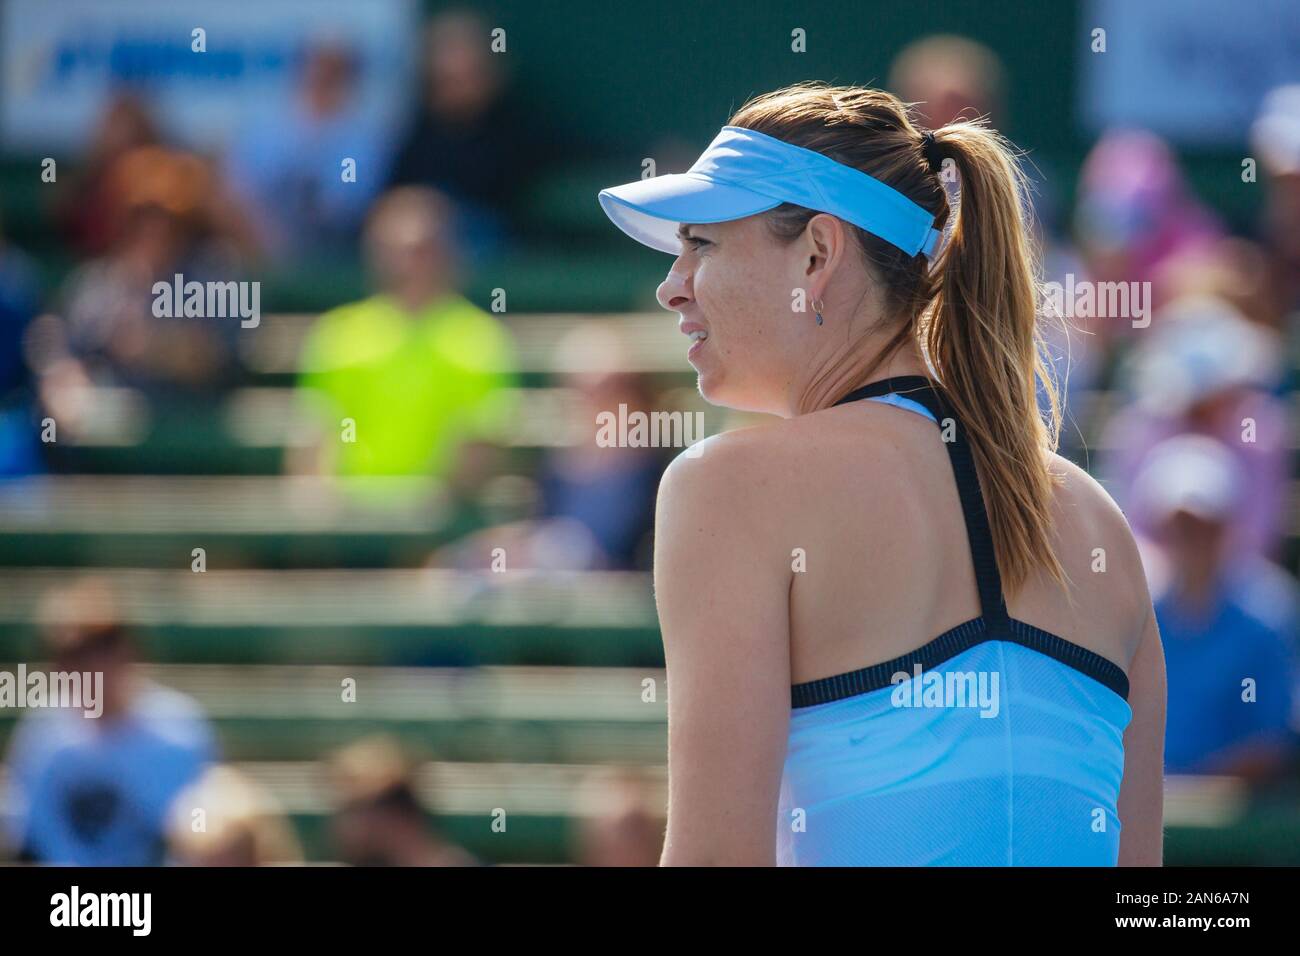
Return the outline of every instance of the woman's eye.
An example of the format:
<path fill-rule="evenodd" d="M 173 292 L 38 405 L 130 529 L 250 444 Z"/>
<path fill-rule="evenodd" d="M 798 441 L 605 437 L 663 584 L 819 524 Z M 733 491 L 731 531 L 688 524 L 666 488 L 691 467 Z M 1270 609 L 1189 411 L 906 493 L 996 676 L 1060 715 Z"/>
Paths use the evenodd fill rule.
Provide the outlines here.
<path fill-rule="evenodd" d="M 710 241 L 699 237 L 692 236 L 690 237 L 686 237 L 683 241 L 691 248 L 696 251 L 698 251 L 704 247 L 711 244 Z"/>

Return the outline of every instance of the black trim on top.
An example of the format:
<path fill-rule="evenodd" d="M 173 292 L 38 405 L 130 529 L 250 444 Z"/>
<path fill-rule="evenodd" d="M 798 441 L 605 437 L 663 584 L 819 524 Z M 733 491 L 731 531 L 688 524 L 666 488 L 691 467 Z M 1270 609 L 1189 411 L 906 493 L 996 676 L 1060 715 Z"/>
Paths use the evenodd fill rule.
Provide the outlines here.
<path fill-rule="evenodd" d="M 826 703 L 890 686 L 893 675 L 901 671 L 911 674 L 918 663 L 928 671 L 981 642 L 993 640 L 1010 641 L 1047 655 L 1089 676 L 1127 700 L 1130 684 L 1124 671 L 1110 660 L 1051 633 L 1009 616 L 1005 602 L 985 505 L 972 452 L 963 427 L 945 396 L 928 377 L 900 376 L 872 382 L 842 397 L 835 406 L 892 393 L 904 394 L 928 409 L 951 440 L 945 440 L 963 511 L 981 605 L 981 616 L 952 628 L 916 650 L 895 659 L 846 673 L 792 686 L 792 707 L 797 708 Z"/>
<path fill-rule="evenodd" d="M 995 638 L 990 635 L 983 617 L 970 620 L 952 628 L 916 650 L 891 660 L 856 670 L 792 686 L 792 707 L 796 709 L 827 703 L 872 692 L 892 685 L 894 674 L 903 673 L 912 678 L 917 663 L 925 671 L 934 670 L 963 652 L 987 641 L 999 639 L 1020 645 L 1048 656 L 1095 680 L 1127 701 L 1130 688 L 1129 681 L 1122 668 L 1106 658 L 1056 635 L 1017 619 L 1009 619 L 1009 627 L 1003 637 Z"/>

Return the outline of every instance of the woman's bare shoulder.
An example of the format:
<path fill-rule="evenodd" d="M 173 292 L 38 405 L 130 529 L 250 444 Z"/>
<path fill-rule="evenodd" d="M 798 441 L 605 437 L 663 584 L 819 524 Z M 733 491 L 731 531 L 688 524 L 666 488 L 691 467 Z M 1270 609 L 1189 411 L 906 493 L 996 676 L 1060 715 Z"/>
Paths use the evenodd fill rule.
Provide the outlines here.
<path fill-rule="evenodd" d="M 1104 602 L 1120 621 L 1133 621 L 1137 627 L 1145 620 L 1149 606 L 1149 593 L 1140 550 L 1124 512 L 1100 482 L 1078 465 L 1058 455 L 1052 455 L 1048 466 L 1054 476 L 1053 517 L 1058 558 L 1084 600 Z"/>
<path fill-rule="evenodd" d="M 1058 454 L 1051 454 L 1047 465 L 1054 478 L 1054 502 L 1055 516 L 1063 526 L 1072 528 L 1085 536 L 1094 535 L 1112 542 L 1116 540 L 1132 543 L 1133 536 L 1123 511 L 1100 482 L 1080 466 Z"/>
<path fill-rule="evenodd" d="M 794 504 L 805 496 L 794 493 L 806 488 L 812 476 L 825 473 L 834 454 L 830 450 L 833 440 L 820 425 L 803 420 L 814 416 L 787 420 L 778 418 L 761 424 L 734 429 L 708 437 L 677 454 L 664 473 L 660 483 L 658 506 L 660 512 L 688 509 L 716 509 L 711 520 L 759 521 L 779 537 L 789 523 L 799 521 Z"/>

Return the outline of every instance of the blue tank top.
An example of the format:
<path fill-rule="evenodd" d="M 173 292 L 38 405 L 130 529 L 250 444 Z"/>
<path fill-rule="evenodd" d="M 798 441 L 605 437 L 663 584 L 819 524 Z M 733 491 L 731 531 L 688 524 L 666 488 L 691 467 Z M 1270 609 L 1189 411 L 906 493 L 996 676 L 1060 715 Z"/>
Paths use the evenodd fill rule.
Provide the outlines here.
<path fill-rule="evenodd" d="M 900 658 L 793 686 L 788 747 L 781 784 L 777 828 L 778 865 L 1114 866 L 1117 862 L 1121 824 L 1116 811 L 1124 764 L 1123 733 L 1131 719 L 1127 677 L 1120 667 L 1096 653 L 1008 615 L 971 448 L 946 396 L 923 376 L 886 379 L 859 389 L 835 404 L 868 399 L 908 408 L 949 427 L 944 434 L 964 514 L 982 612 Z"/>

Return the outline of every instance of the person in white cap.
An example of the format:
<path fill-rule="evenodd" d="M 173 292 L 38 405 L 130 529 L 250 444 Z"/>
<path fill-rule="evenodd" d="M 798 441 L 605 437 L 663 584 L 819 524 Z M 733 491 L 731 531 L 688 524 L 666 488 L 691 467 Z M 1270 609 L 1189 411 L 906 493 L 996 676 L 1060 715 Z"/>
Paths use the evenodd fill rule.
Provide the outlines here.
<path fill-rule="evenodd" d="M 1246 488 L 1243 503 L 1230 531 L 1228 545 L 1234 555 L 1276 557 L 1286 528 L 1286 512 L 1290 483 L 1290 430 L 1286 407 L 1268 391 L 1277 380 L 1280 343 L 1272 332 L 1244 318 L 1234 306 L 1216 296 L 1199 295 L 1179 298 L 1163 308 L 1122 374 L 1123 390 L 1134 399 L 1107 424 L 1101 441 L 1103 482 L 1123 508 L 1137 534 L 1150 534 L 1152 518 L 1132 492 L 1135 479 L 1154 447 L 1183 432 L 1208 436 L 1222 443 L 1237 460 Z"/>
<path fill-rule="evenodd" d="M 1133 493 L 1151 519 L 1154 538 L 1147 550 L 1157 617 L 1165 649 L 1169 691 L 1165 765 L 1169 773 L 1208 773 L 1238 776 L 1260 783 L 1274 776 L 1297 751 L 1292 721 L 1297 627 L 1295 583 L 1285 571 L 1258 558 L 1232 557 L 1228 537 L 1248 489 L 1240 466 L 1231 449 L 1204 435 L 1181 435 L 1155 446 L 1137 479 Z"/>

